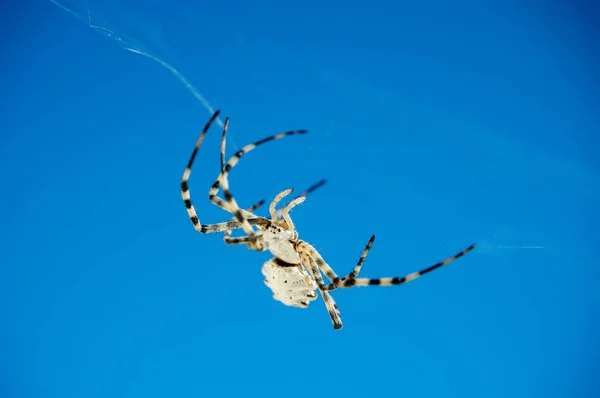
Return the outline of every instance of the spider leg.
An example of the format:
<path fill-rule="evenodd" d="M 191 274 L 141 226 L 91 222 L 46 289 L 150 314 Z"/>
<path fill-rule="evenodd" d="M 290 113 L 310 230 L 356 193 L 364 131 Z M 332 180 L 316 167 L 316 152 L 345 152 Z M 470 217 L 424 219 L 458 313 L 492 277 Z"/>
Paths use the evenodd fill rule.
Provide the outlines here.
<path fill-rule="evenodd" d="M 306 252 L 313 260 L 318 268 L 323 271 L 323 272 L 332 283 L 332 285 L 334 281 L 339 281 L 341 280 L 333 270 L 326 262 L 323 258 L 313 246 L 304 241 L 299 241 L 297 245 L 297 250 L 300 252 Z M 334 290 L 330 288 L 331 284 L 325 287 L 326 290 Z"/>
<path fill-rule="evenodd" d="M 221 232 L 229 230 L 241 229 L 241 223 L 234 217 L 228 221 L 224 222 L 207 225 L 205 229 L 204 233 L 210 233 Z M 248 222 L 252 225 L 262 225 L 270 222 L 267 218 L 253 216 L 253 218 L 247 218 Z"/>
<path fill-rule="evenodd" d="M 301 252 L 303 262 L 316 282 L 326 307 L 328 311 L 334 327 L 337 331 L 343 327 L 343 323 L 341 319 L 339 308 L 330 294 L 327 290 L 319 269 L 317 265 L 308 252 Z"/>
<path fill-rule="evenodd" d="M 300 197 L 306 197 L 314 191 L 322 186 L 326 183 L 326 179 L 323 179 L 312 185 L 303 192 L 294 198 L 295 199 L 299 198 Z"/>
<path fill-rule="evenodd" d="M 220 169 L 221 173 L 224 171 L 225 167 L 225 158 L 226 138 L 227 128 L 224 126 L 222 133 L 221 145 L 220 152 Z M 227 123 L 228 125 L 228 121 L 227 119 Z"/>
<path fill-rule="evenodd" d="M 228 127 L 229 121 L 229 117 L 226 119 L 222 133 L 221 145 L 220 154 L 220 176 L 224 172 L 225 168 L 225 157 L 226 139 L 226 135 Z M 265 201 L 261 200 L 246 210 L 240 209 L 243 214 L 247 217 L 256 217 L 251 213 L 259 207 L 263 205 Z M 221 199 L 217 197 L 216 199 L 222 204 L 219 206 L 229 211 L 229 210 L 222 206 L 226 206 L 225 202 Z M 237 228 L 241 228 L 241 226 Z"/>
<path fill-rule="evenodd" d="M 418 278 L 423 275 L 443 266 L 461 257 L 475 248 L 476 244 L 473 244 L 459 253 L 420 271 L 412 273 L 402 277 L 391 277 L 370 279 L 368 278 L 349 278 L 347 277 L 341 280 L 336 284 L 334 283 L 335 288 L 348 288 L 356 286 L 387 286 L 400 285 Z M 356 269 L 360 270 L 357 264 Z"/>
<path fill-rule="evenodd" d="M 229 228 L 225 231 L 224 235 L 224 239 L 225 243 L 229 245 L 244 244 L 253 243 L 254 238 L 249 236 L 237 237 L 230 237 L 234 229 L 241 228 L 241 225 L 234 216 L 227 224 L 230 224 L 234 226 L 234 228 Z M 261 218 L 252 218 L 247 221 L 252 225 L 265 225 L 269 221 Z M 245 210 L 251 213 L 265 203 L 265 200 L 261 200 Z"/>
<path fill-rule="evenodd" d="M 230 225 L 226 225 L 226 223 L 202 225 L 191 201 L 191 197 L 189 189 L 188 182 L 191 173 L 191 169 L 199 148 L 203 141 L 205 136 L 211 125 L 220 113 L 218 109 L 206 124 L 200 136 L 197 141 L 194 149 L 184 172 L 181 183 L 181 194 L 190 220 L 195 229 L 199 232 L 204 234 L 207 233 L 222 232 L 232 227 Z M 239 226 L 233 228 L 241 228 Z"/>
<path fill-rule="evenodd" d="M 209 198 L 214 204 L 231 213 L 236 214 L 231 209 L 229 202 L 217 196 L 216 195 L 221 184 L 221 178 L 226 168 L 224 161 L 224 154 L 226 134 L 228 129 L 229 117 L 227 117 L 224 123 L 222 136 L 221 153 L 221 169 L 219 176 L 209 191 Z M 245 216 L 244 219 L 253 217 L 257 217 L 256 216 L 238 207 L 239 212 Z M 245 226 L 242 220 L 238 220 L 243 224 L 239 228 L 244 228 L 248 227 L 253 233 L 255 231 L 249 226 Z"/>
<path fill-rule="evenodd" d="M 229 188 L 228 175 L 229 171 L 237 164 L 242 156 L 259 146 L 267 142 L 288 136 L 298 134 L 303 134 L 307 132 L 306 130 L 295 130 L 287 132 L 276 134 L 262 139 L 254 143 L 247 145 L 237 152 L 225 165 L 219 176 L 209 191 L 209 199 L 215 204 L 234 214 L 237 220 L 241 223 L 241 227 L 249 237 L 253 240 L 252 244 L 252 248 L 258 251 L 264 250 L 263 244 L 258 239 L 259 236 L 248 221 L 248 217 L 257 217 L 240 209 Z M 222 185 L 225 201 L 216 195 Z M 225 139 L 227 125 L 229 118 L 226 119 L 222 140 Z"/>
<path fill-rule="evenodd" d="M 375 235 L 372 235 L 361 255 L 357 264 L 354 268 L 353 271 L 346 276 L 340 279 L 331 269 L 331 273 L 334 279 L 330 279 L 332 283 L 327 286 L 327 290 L 333 290 L 340 286 L 339 285 L 347 280 L 352 279 L 356 279 L 369 252 L 373 244 L 375 239 Z"/>
<path fill-rule="evenodd" d="M 191 202 L 188 181 L 191 173 L 191 169 L 199 148 L 205 136 L 211 125 L 221 111 L 217 110 L 205 126 L 197 142 L 191 157 L 184 172 L 181 185 L 181 192 L 190 220 L 197 231 L 203 233 L 210 233 L 219 232 L 247 227 L 252 228 L 250 222 L 242 223 L 238 222 L 234 223 L 230 222 L 206 225 L 202 225 Z M 221 175 L 225 169 L 224 160 L 224 153 L 225 137 L 229 121 L 228 117 L 225 122 L 223 130 L 221 154 Z M 227 211 L 231 212 L 226 201 L 217 197 L 209 197 L 213 203 Z M 238 211 L 246 218 L 243 219 L 252 218 L 256 218 L 256 216 L 250 212 L 243 210 Z"/>

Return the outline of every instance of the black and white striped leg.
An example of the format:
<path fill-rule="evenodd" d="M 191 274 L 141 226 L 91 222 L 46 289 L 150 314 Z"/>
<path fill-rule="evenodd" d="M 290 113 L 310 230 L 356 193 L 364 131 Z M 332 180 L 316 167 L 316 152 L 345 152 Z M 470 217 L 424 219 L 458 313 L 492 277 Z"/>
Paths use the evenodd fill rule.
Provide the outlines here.
<path fill-rule="evenodd" d="M 358 286 L 389 286 L 400 285 L 418 278 L 455 260 L 463 256 L 475 248 L 475 244 L 472 245 L 455 255 L 435 264 L 420 271 L 412 273 L 402 277 L 396 277 L 376 278 L 372 279 L 366 278 L 345 278 L 336 284 L 335 283 L 333 288 L 348 288 Z M 361 268 L 357 266 L 358 270 L 355 269 L 351 275 L 356 271 L 356 275 Z"/>
<path fill-rule="evenodd" d="M 297 251 L 307 253 L 313 260 L 316 264 L 319 269 L 324 273 L 331 282 L 341 279 L 337 275 L 313 246 L 304 241 L 300 241 L 297 245 Z M 327 285 L 325 287 L 326 290 L 330 290 Z"/>
<path fill-rule="evenodd" d="M 328 272 L 324 271 L 332 283 L 327 286 L 327 290 L 333 290 L 337 288 L 340 284 L 349 279 L 355 279 L 359 274 L 363 264 L 375 240 L 375 235 L 372 235 L 366 246 L 363 251 L 356 266 L 354 267 L 353 271 L 346 276 L 340 279 L 333 271 L 329 266 L 325 264 L 329 269 L 327 270 Z"/>
<path fill-rule="evenodd" d="M 334 327 L 337 331 L 343 327 L 339 308 L 330 294 L 327 290 L 319 269 L 316 263 L 306 251 L 301 253 L 303 263 L 307 268 L 317 285 L 322 297 Z"/>
<path fill-rule="evenodd" d="M 208 121 L 198 139 L 183 175 L 181 183 L 181 194 L 190 220 L 194 228 L 199 232 L 204 234 L 207 233 L 221 232 L 233 227 L 225 223 L 215 224 L 207 224 L 205 225 L 201 224 L 200 220 L 194 207 L 191 200 L 191 196 L 188 183 L 190 176 L 192 166 L 198 152 L 199 148 L 203 141 L 205 136 L 211 125 L 218 116 L 221 111 L 217 110 Z"/>
<path fill-rule="evenodd" d="M 247 236 L 237 237 L 231 237 L 233 230 L 238 228 L 232 228 L 226 230 L 224 234 L 224 239 L 225 243 L 229 245 L 244 244 L 248 244 L 254 242 L 254 237 Z M 252 213 L 253 212 L 265 203 L 265 200 L 261 200 L 256 203 L 245 211 Z M 236 226 L 241 227 L 241 225 L 234 216 L 229 222 Z M 253 218 L 247 220 L 252 224 L 257 221 L 262 224 L 262 219 Z"/>

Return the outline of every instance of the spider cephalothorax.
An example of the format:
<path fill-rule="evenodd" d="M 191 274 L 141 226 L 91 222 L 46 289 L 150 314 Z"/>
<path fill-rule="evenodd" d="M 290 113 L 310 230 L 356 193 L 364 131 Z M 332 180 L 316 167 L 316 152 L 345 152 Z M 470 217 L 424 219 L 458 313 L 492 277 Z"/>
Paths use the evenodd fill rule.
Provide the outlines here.
<path fill-rule="evenodd" d="M 319 186 L 322 181 L 294 199 L 282 209 L 276 210 L 277 205 L 283 198 L 291 193 L 293 189 L 288 189 L 278 194 L 269 206 L 270 218 L 260 217 L 252 212 L 265 202 L 260 202 L 246 210 L 240 208 L 229 189 L 228 174 L 244 154 L 267 142 L 297 134 L 304 134 L 307 130 L 295 130 L 270 136 L 243 147 L 225 164 L 225 151 L 226 135 L 229 118 L 224 123 L 221 145 L 221 172 L 209 191 L 209 198 L 213 203 L 234 215 L 232 219 L 226 222 L 216 224 L 202 225 L 191 202 L 188 181 L 194 159 L 208 129 L 219 113 L 218 110 L 207 123 L 198 140 L 184 173 L 181 185 L 181 192 L 190 220 L 197 231 L 203 233 L 224 232 L 224 240 L 228 245 L 243 244 L 256 251 L 269 250 L 274 257 L 263 264 L 262 272 L 265 277 L 265 284 L 273 291 L 273 298 L 289 306 L 307 308 L 310 302 L 317 299 L 317 289 L 321 294 L 335 329 L 342 329 L 342 324 L 339 309 L 329 292 L 339 288 L 347 288 L 359 286 L 391 286 L 406 283 L 453 261 L 475 248 L 474 244 L 455 255 L 422 270 L 402 277 L 376 278 L 357 278 L 376 235 L 371 237 L 354 269 L 341 279 L 326 262 L 314 247 L 304 241 L 300 240 L 294 224 L 289 214 L 292 208 L 303 202 L 309 192 Z M 248 235 L 239 237 L 231 237 L 232 231 L 241 228 Z M 224 193 L 225 200 L 217 196 L 221 186 Z M 329 284 L 325 283 L 322 273 L 329 280 Z"/>

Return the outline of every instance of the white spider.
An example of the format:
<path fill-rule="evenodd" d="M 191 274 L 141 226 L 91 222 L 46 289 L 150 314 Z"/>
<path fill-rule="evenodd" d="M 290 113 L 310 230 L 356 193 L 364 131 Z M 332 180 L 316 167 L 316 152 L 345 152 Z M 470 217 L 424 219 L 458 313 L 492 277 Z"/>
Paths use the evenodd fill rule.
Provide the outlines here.
<path fill-rule="evenodd" d="M 229 189 L 228 174 L 244 154 L 264 143 L 291 135 L 306 133 L 306 130 L 296 130 L 278 134 L 265 138 L 242 148 L 226 163 L 224 162 L 226 135 L 229 119 L 225 121 L 222 135 L 221 154 L 221 172 L 209 191 L 209 199 L 218 206 L 233 214 L 234 218 L 227 222 L 215 224 L 201 225 L 191 201 L 187 182 L 189 178 L 194 159 L 208 129 L 219 113 L 218 110 L 207 123 L 198 140 L 184 173 L 181 185 L 181 193 L 191 221 L 197 231 L 203 233 L 224 232 L 224 239 L 227 244 L 245 244 L 250 248 L 257 251 L 269 250 L 274 257 L 263 264 L 262 272 L 265 277 L 265 284 L 273 291 L 273 298 L 289 306 L 305 308 L 316 298 L 319 289 L 335 329 L 341 329 L 343 325 L 338 307 L 329 292 L 338 288 L 348 288 L 358 286 L 386 286 L 399 285 L 415 279 L 455 260 L 475 248 L 475 244 L 455 255 L 422 270 L 402 277 L 376 278 L 357 278 L 375 238 L 373 234 L 353 271 L 341 279 L 324 260 L 314 247 L 298 238 L 298 234 L 289 214 L 292 208 L 303 202 L 308 194 L 314 187 L 293 200 L 281 210 L 277 211 L 276 206 L 283 198 L 291 193 L 292 189 L 285 190 L 276 196 L 269 208 L 271 219 L 258 216 L 251 212 L 263 203 L 261 202 L 247 210 L 240 209 Z M 231 237 L 232 230 L 241 228 L 246 232 L 247 236 Z M 216 196 L 221 186 L 223 188 L 225 200 Z M 326 276 L 330 283 L 325 285 L 322 273 Z M 258 226 L 258 231 L 254 230 L 252 226 Z"/>

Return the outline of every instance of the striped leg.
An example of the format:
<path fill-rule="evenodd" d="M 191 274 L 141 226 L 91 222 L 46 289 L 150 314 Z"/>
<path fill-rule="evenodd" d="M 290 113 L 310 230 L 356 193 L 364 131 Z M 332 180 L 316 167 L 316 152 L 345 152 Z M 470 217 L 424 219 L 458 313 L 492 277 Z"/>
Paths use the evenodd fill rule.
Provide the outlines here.
<path fill-rule="evenodd" d="M 352 279 L 356 279 L 369 252 L 373 244 L 375 239 L 375 235 L 372 235 L 361 255 L 357 264 L 351 273 L 341 279 L 335 274 L 331 268 L 327 265 L 331 274 L 331 276 L 324 270 L 328 276 L 332 283 L 327 286 L 327 290 L 332 290 L 336 289 L 339 285 L 347 280 Z"/>
<path fill-rule="evenodd" d="M 225 165 L 219 176 L 209 191 L 209 199 L 218 206 L 224 208 L 235 215 L 236 219 L 240 222 L 242 228 L 252 241 L 252 247 L 254 250 L 261 251 L 265 249 L 263 244 L 258 238 L 259 236 L 248 221 L 248 218 L 256 216 L 251 215 L 240 209 L 229 188 L 228 175 L 229 171 L 237 164 L 242 156 L 259 146 L 267 142 L 288 136 L 298 134 L 303 134 L 307 132 L 306 130 L 296 130 L 274 135 L 260 140 L 252 144 L 247 145 L 237 152 Z M 225 198 L 225 202 L 216 196 L 221 186 L 222 186 Z M 224 140 L 226 135 L 226 128 L 229 118 L 227 118 L 225 124 L 222 140 Z"/>
<path fill-rule="evenodd" d="M 244 221 L 248 218 L 255 217 L 253 214 L 241 209 L 237 206 L 237 202 L 233 200 L 236 210 L 232 210 L 232 207 L 228 200 L 225 200 L 217 196 L 219 186 L 222 184 L 221 178 L 226 168 L 224 161 L 225 140 L 229 122 L 229 117 L 227 117 L 224 123 L 221 148 L 221 171 L 218 178 L 209 191 L 209 200 L 219 207 L 233 214 L 238 212 L 243 215 Z M 249 223 L 244 223 L 243 220 L 237 219 L 241 223 L 241 227 L 249 234 L 254 234 L 254 231 Z M 213 193 L 216 184 L 217 188 Z"/>
<path fill-rule="evenodd" d="M 313 246 L 303 241 L 298 241 L 297 248 L 298 252 L 305 252 L 312 258 L 316 265 L 327 277 L 332 283 L 336 281 L 341 281 L 341 280 L 329 265 L 325 261 L 322 257 Z M 330 285 L 325 287 L 326 290 L 334 290 L 329 288 Z"/>
<path fill-rule="evenodd" d="M 420 271 L 412 273 L 402 277 L 391 277 L 371 279 L 367 278 L 349 278 L 353 275 L 357 275 L 361 268 L 357 265 L 354 270 L 349 276 L 344 278 L 337 283 L 334 283 L 327 288 L 330 290 L 337 288 L 348 288 L 356 286 L 387 286 L 400 285 L 418 278 L 423 275 L 443 266 L 461 257 L 475 248 L 476 244 L 473 244 L 459 253 L 442 261 Z M 334 288 L 330 288 L 333 284 Z"/>
<path fill-rule="evenodd" d="M 301 255 L 303 263 L 317 284 L 318 287 L 335 329 L 337 330 L 341 329 L 343 325 L 340 314 L 340 311 L 336 303 L 327 290 L 317 264 L 313 260 L 307 252 L 301 252 Z"/>
<path fill-rule="evenodd" d="M 234 216 L 230 221 L 224 222 L 203 226 L 204 230 L 203 234 L 204 233 L 210 233 L 221 232 L 229 230 L 242 229 L 241 224 Z M 252 218 L 247 218 L 248 222 L 252 225 L 266 224 L 270 222 L 268 219 L 262 217 L 258 217 L 253 214 Z"/>
<path fill-rule="evenodd" d="M 206 124 L 200 136 L 197 141 L 182 178 L 181 185 L 181 194 L 190 220 L 195 229 L 199 232 L 204 234 L 207 233 L 221 232 L 231 228 L 240 228 L 240 226 L 234 227 L 226 223 L 202 225 L 191 201 L 191 197 L 189 189 L 188 182 L 191 173 L 191 169 L 199 148 L 203 141 L 205 136 L 211 125 L 220 113 L 218 109 Z"/>
<path fill-rule="evenodd" d="M 240 237 L 231 237 L 232 231 L 237 228 L 232 228 L 226 230 L 224 234 L 224 239 L 225 243 L 230 245 L 239 244 L 247 244 L 252 242 L 253 238 L 248 236 Z M 245 211 L 252 213 L 253 212 L 265 203 L 265 200 L 261 200 L 256 203 Z M 241 227 L 241 225 L 234 217 L 228 222 L 233 223 L 239 227 Z M 250 219 L 249 222 L 257 219 Z"/>

